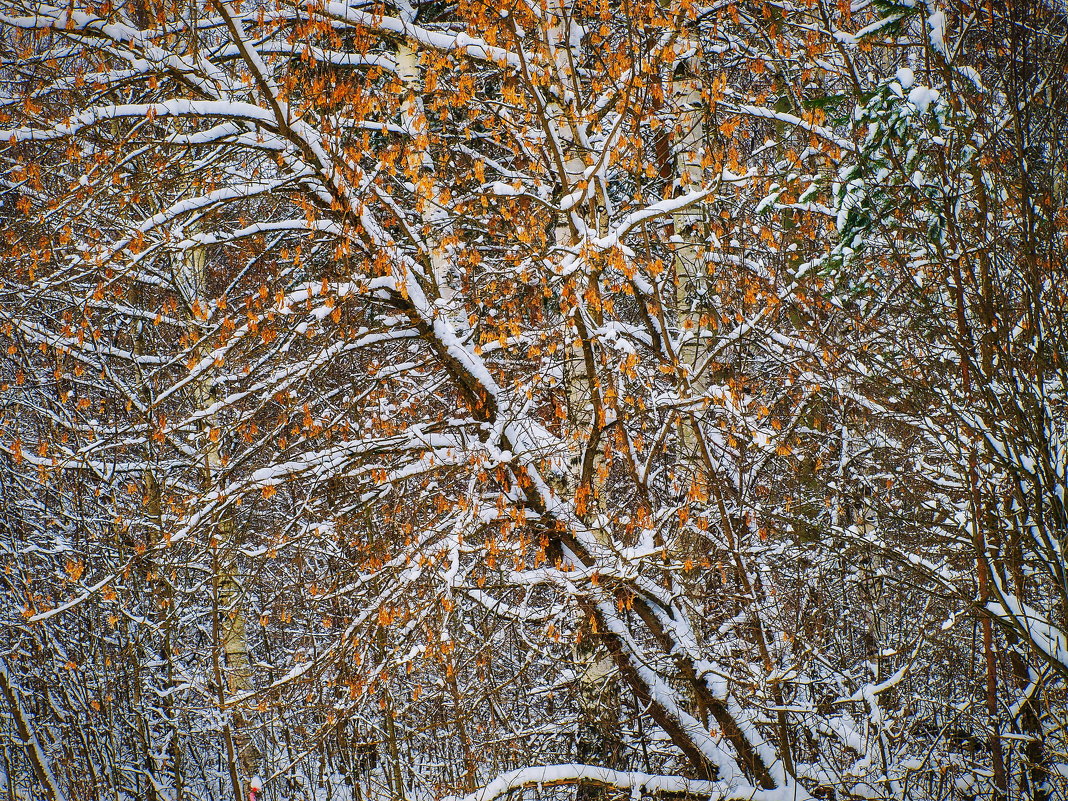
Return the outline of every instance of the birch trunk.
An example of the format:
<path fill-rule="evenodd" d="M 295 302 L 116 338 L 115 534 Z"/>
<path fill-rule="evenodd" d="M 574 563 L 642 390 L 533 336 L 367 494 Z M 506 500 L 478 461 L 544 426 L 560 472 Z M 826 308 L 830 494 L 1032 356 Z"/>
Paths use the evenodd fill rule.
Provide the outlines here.
<path fill-rule="evenodd" d="M 224 731 L 230 761 L 230 776 L 235 798 L 243 799 L 243 782 L 257 774 L 262 756 L 255 744 L 238 709 L 232 709 L 229 698 L 253 690 L 253 678 L 243 606 L 243 596 L 236 553 L 236 531 L 232 519 L 215 520 L 209 535 L 212 556 L 213 630 L 217 652 L 215 672 L 220 710 L 231 710 Z M 190 310 L 189 327 L 192 338 L 196 341 L 195 352 L 198 361 L 207 355 L 208 349 L 198 318 L 208 309 L 206 252 L 202 247 L 187 252 L 182 260 L 178 284 Z M 213 413 L 201 417 L 201 430 L 203 443 L 202 485 L 205 490 L 216 488 L 221 478 L 222 459 L 217 436 L 218 421 Z M 194 407 L 201 412 L 209 411 L 214 401 L 210 372 L 205 372 L 192 383 Z"/>
<path fill-rule="evenodd" d="M 598 374 L 598 352 L 589 327 L 602 324 L 598 307 L 585 305 L 586 293 L 599 294 L 599 271 L 594 268 L 577 271 L 569 323 L 565 322 L 563 387 L 567 405 L 563 435 L 576 446 L 556 491 L 575 496 L 579 513 L 602 545 L 611 546 L 610 536 L 600 520 L 605 511 L 600 500 L 605 479 L 601 439 L 606 420 Z M 581 621 L 573 654 L 577 676 L 576 699 L 579 713 L 576 730 L 576 759 L 582 763 L 622 769 L 622 741 L 620 737 L 619 671 L 588 619 Z M 559 150 L 547 166 L 555 173 L 561 196 L 570 199 L 569 206 L 554 228 L 554 245 L 573 250 L 583 245 L 576 235 L 579 229 L 604 234 L 607 230 L 607 199 L 590 163 L 583 156 L 584 123 L 572 105 L 548 101 L 543 122 L 548 139 Z M 555 19 L 545 30 L 545 42 L 561 85 L 575 87 L 575 97 L 581 95 L 574 80 L 581 55 L 577 50 L 570 1 L 550 2 L 547 10 Z M 577 801 L 592 801 L 606 797 L 606 789 L 592 785 L 579 785 L 576 792 Z M 579 226 L 573 218 L 584 218 Z"/>
<path fill-rule="evenodd" d="M 406 41 L 401 41 L 396 47 L 397 73 L 404 87 L 405 97 L 401 106 L 401 124 L 409 133 L 409 141 L 405 164 L 407 176 L 415 186 L 417 207 L 422 223 L 422 229 L 416 238 L 428 267 L 431 292 L 447 304 L 454 297 L 456 289 L 450 275 L 448 253 L 442 242 L 449 225 L 448 218 L 439 205 L 439 190 L 434 178 L 435 171 L 428 145 L 428 125 L 421 96 L 423 77 L 417 49 Z"/>
<path fill-rule="evenodd" d="M 711 385 L 714 373 L 706 362 L 716 343 L 704 336 L 710 279 L 706 254 L 717 242 L 706 221 L 706 204 L 699 204 L 673 213 L 671 230 L 677 286 L 676 307 L 679 311 L 679 344 L 676 358 L 686 370 L 685 390 L 692 398 L 703 398 Z M 742 539 L 746 525 L 745 519 L 727 513 L 726 502 L 735 489 L 723 481 L 721 460 L 712 452 L 702 432 L 701 414 L 690 412 L 688 421 L 680 416 L 678 430 L 680 456 L 693 476 L 704 475 L 708 485 L 708 496 L 717 500 L 723 533 L 734 560 L 742 602 L 749 606 L 752 638 L 767 674 L 775 672 L 767 633 L 760 615 L 758 589 L 750 579 Z M 705 152 L 706 114 L 699 80 L 685 72 L 671 83 L 672 104 L 680 110 L 675 128 L 680 134 L 670 147 L 674 157 L 675 186 L 682 193 L 706 184 L 703 156 Z M 779 750 L 786 773 L 792 777 L 794 772 L 784 694 L 779 683 L 773 681 L 770 690 L 776 708 L 775 719 Z M 694 699 L 701 719 L 706 722 L 707 711 L 699 695 Z"/>

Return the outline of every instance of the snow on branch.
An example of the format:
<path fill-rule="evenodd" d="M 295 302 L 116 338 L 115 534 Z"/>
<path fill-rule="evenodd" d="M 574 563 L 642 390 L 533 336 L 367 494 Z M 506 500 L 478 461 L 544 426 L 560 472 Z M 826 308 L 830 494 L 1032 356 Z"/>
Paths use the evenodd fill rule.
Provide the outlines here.
<path fill-rule="evenodd" d="M 23 127 L 0 131 L 0 143 L 14 143 L 26 141 L 45 141 L 73 136 L 96 124 L 119 119 L 140 119 L 148 117 L 213 117 L 245 120 L 271 128 L 275 122 L 273 115 L 256 105 L 240 102 L 179 99 L 172 99 L 153 103 L 112 105 L 92 107 L 76 115 L 68 121 L 46 128 Z"/>
<path fill-rule="evenodd" d="M 422 45 L 444 51 L 459 51 L 477 60 L 486 61 L 518 68 L 521 64 L 519 56 L 505 49 L 491 45 L 483 40 L 464 33 L 450 34 L 431 30 L 408 21 L 394 17 L 384 17 L 355 9 L 343 2 L 325 2 L 321 8 L 322 12 L 331 17 L 379 31 L 407 36 Z"/>
<path fill-rule="evenodd" d="M 575 763 L 565 763 L 552 765 L 526 767 L 501 774 L 482 788 L 468 795 L 450 797 L 445 801 L 490 801 L 522 788 L 580 784 L 599 786 L 630 792 L 634 799 L 646 795 L 684 795 L 711 801 L 783 801 L 793 797 L 778 790 L 757 790 L 746 785 L 732 785 L 724 782 L 690 779 L 680 776 L 653 774 L 636 771 L 621 771 L 599 766 Z"/>

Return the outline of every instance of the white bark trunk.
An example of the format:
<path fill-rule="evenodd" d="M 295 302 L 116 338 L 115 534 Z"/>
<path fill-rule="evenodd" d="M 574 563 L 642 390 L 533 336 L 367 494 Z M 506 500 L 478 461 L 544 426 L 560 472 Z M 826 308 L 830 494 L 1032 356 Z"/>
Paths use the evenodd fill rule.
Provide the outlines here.
<path fill-rule="evenodd" d="M 234 542 L 236 531 L 232 520 L 215 520 L 210 536 L 214 572 L 213 581 L 217 643 L 223 658 L 218 691 L 220 706 L 229 707 L 228 697 L 248 692 L 253 689 L 253 678 L 243 606 L 243 597 Z M 177 282 L 191 311 L 189 325 L 191 336 L 202 341 L 195 347 L 198 360 L 206 355 L 208 351 L 195 310 L 207 310 L 209 301 L 206 294 L 207 276 L 206 253 L 202 247 L 187 252 L 182 260 Z M 204 445 L 202 471 L 202 482 L 205 490 L 215 489 L 222 469 L 222 456 L 217 438 L 212 433 L 218 428 L 216 415 L 203 416 L 201 424 Z M 261 756 L 246 728 L 240 712 L 236 710 L 231 717 L 233 742 L 244 778 L 248 779 L 257 774 Z M 194 404 L 199 412 L 209 410 L 214 402 L 210 372 L 205 372 L 192 385 Z M 233 775 L 235 795 L 241 795 L 240 781 Z"/>

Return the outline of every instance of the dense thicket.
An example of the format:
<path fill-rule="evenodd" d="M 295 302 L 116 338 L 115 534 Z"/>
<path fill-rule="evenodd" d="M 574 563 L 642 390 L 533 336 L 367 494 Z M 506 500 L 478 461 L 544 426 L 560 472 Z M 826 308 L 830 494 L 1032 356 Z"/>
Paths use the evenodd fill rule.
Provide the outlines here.
<path fill-rule="evenodd" d="M 728 2 L 245 0 L 0 0 L 0 577 L 0 784 L 10 799 L 242 799 L 259 775 L 265 799 L 611 798 L 686 795 L 714 800 L 1068 798 L 1068 202 L 1068 19 L 1057 3 Z"/>

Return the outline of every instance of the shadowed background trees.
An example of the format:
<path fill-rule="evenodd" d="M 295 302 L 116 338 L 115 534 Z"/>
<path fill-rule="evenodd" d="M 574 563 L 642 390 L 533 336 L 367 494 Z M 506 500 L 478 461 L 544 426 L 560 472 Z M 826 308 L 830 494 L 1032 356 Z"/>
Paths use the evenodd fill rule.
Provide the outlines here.
<path fill-rule="evenodd" d="M 1054 5 L 845 3 L 353 2 L 55 4 L 7 0 L 0 7 L 0 163 L 4 269 L 0 278 L 0 576 L 0 735 L 4 789 L 11 798 L 244 798 L 257 774 L 269 799 L 552 796 L 690 795 L 707 798 L 1057 798 L 1065 794 L 1068 652 L 1065 199 L 1065 13 Z"/>

